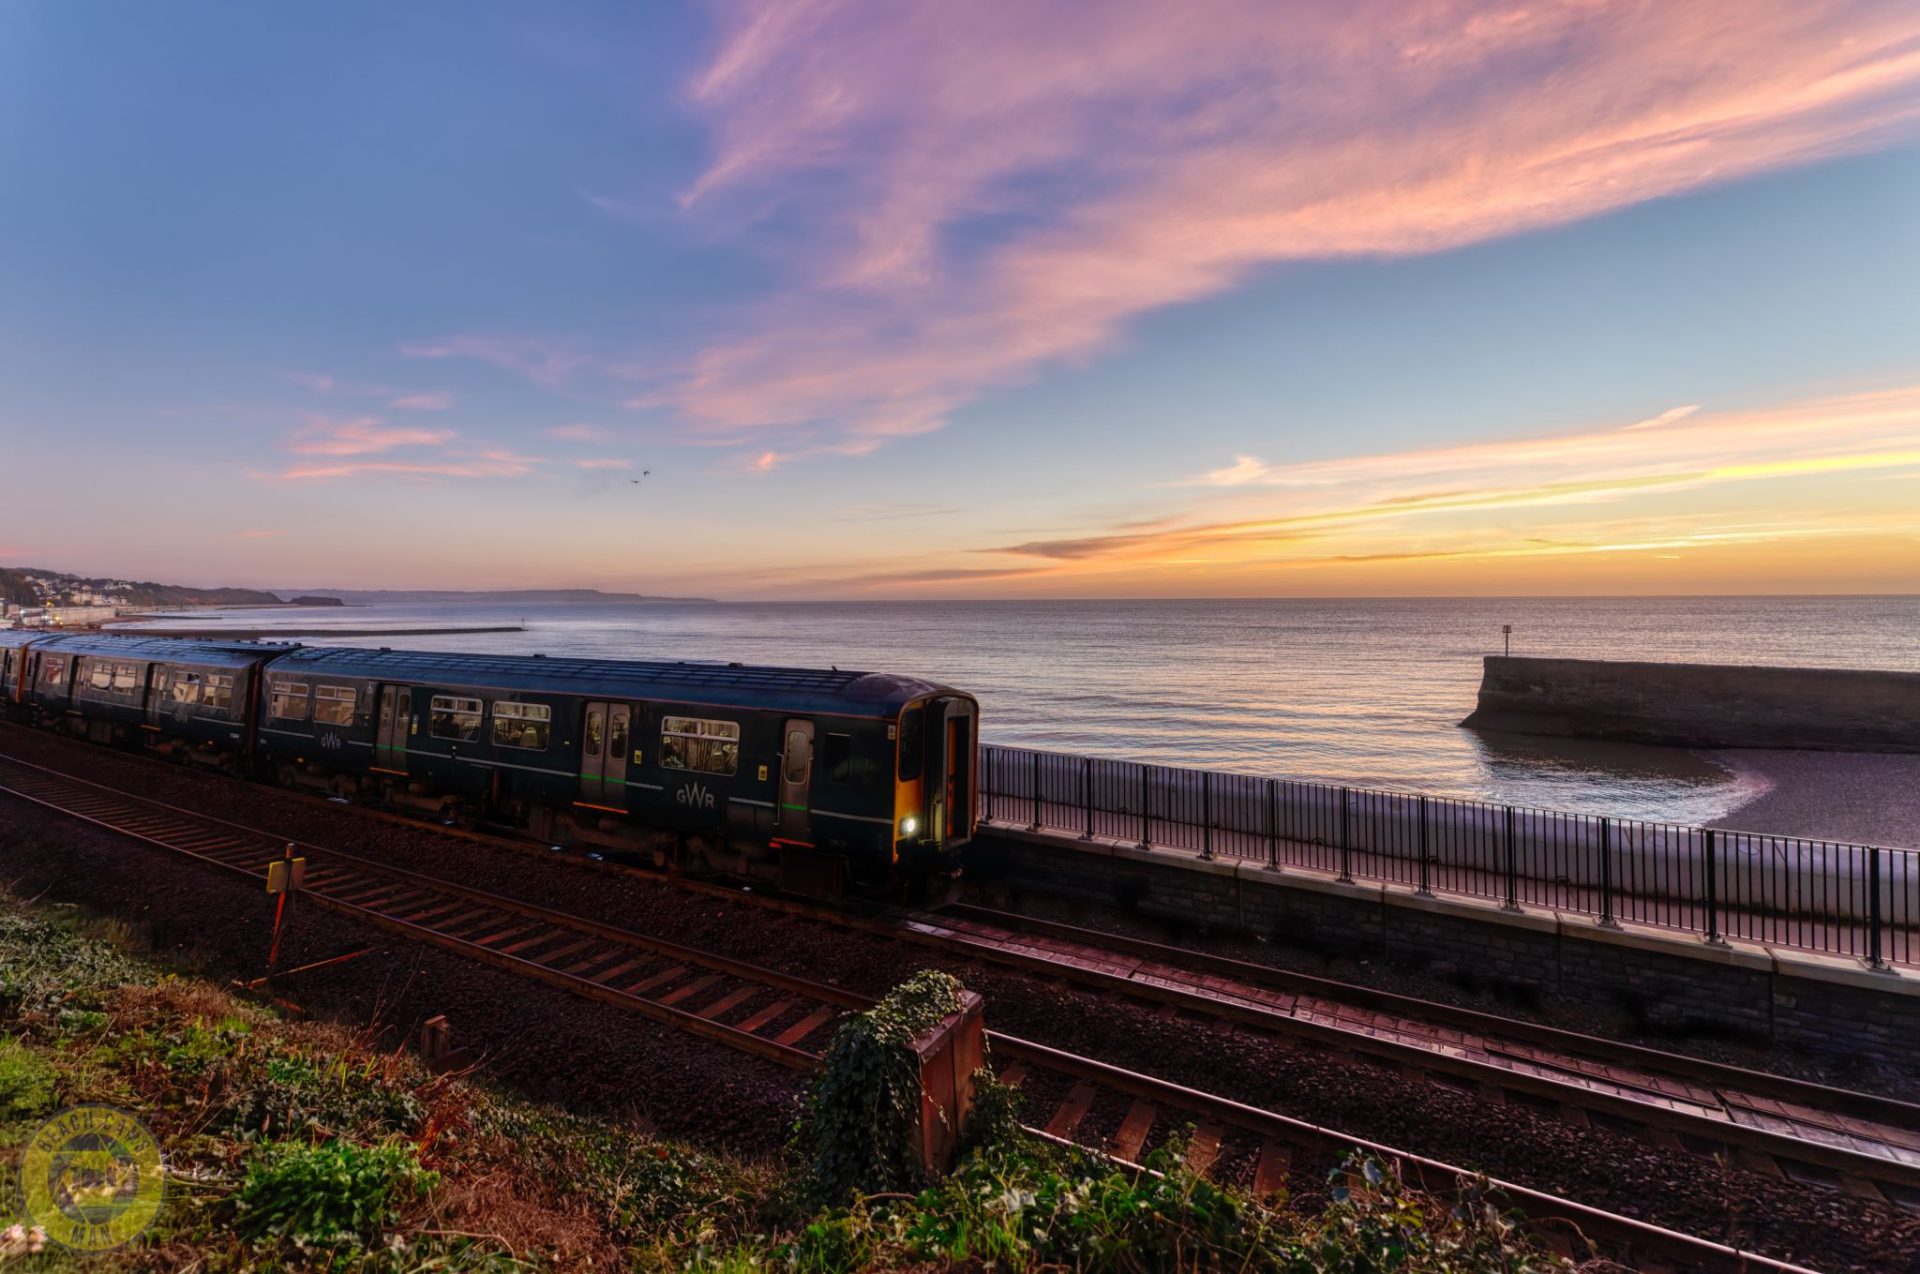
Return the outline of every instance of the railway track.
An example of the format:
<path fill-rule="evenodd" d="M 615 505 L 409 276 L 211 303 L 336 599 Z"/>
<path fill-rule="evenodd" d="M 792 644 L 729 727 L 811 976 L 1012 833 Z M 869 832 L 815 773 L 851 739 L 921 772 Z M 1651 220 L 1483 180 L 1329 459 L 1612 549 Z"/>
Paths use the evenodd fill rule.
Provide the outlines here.
<path fill-rule="evenodd" d="M 1576 1122 L 1611 1127 L 1671 1148 L 1730 1157 L 1747 1168 L 1920 1209 L 1920 1106 L 1290 972 L 1037 919 L 959 905 L 898 921 L 920 941 L 1297 1041 L 1381 1060 L 1418 1079 L 1468 1089 L 1492 1100 L 1544 1107 Z"/>
<path fill-rule="evenodd" d="M 815 1066 L 841 1014 L 871 1005 L 867 997 L 512 899 L 128 794 L 11 757 L 0 756 L 0 792 L 249 880 L 264 880 L 272 862 L 290 852 L 309 861 L 301 896 L 305 902 L 802 1070 Z M 1468 1183 L 1497 1192 L 1528 1219 L 1540 1240 L 1579 1259 L 1599 1254 L 1646 1270 L 1803 1272 L 1804 1268 L 1635 1220 L 1136 1072 L 992 1031 L 987 1035 L 1002 1078 L 1023 1088 L 1044 1117 L 1031 1131 L 1132 1164 L 1173 1135 L 1187 1136 L 1185 1158 L 1196 1170 L 1226 1172 L 1258 1191 L 1273 1190 L 1297 1164 L 1332 1165 L 1358 1150 L 1397 1164 L 1407 1181 L 1438 1193 L 1451 1193 Z"/>

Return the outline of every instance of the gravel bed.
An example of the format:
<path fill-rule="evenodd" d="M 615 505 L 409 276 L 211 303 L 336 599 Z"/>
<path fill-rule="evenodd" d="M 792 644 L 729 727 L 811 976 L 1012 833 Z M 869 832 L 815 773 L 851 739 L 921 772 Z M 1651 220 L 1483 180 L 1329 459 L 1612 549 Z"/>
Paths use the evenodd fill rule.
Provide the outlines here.
<path fill-rule="evenodd" d="M 471 1050 L 478 1069 L 531 1097 L 750 1157 L 775 1153 L 803 1082 L 792 1070 L 423 945 L 314 908 L 293 916 L 281 954 L 282 969 L 374 946 L 377 950 L 350 963 L 294 975 L 276 989 L 310 1014 L 368 1031 L 386 1046 L 413 1044 L 426 1018 L 446 1014 L 457 1046 Z M 263 974 L 271 931 L 270 901 L 258 886 L 9 798 L 0 797 L 0 876 L 19 895 L 73 903 L 125 919 L 160 956 L 215 981 L 249 980 Z"/>
<path fill-rule="evenodd" d="M 1406 1079 L 1371 1063 L 1235 1031 L 1207 1029 L 1153 1007 L 1112 1000 L 1059 982 L 943 956 L 926 948 L 765 911 L 747 902 L 704 896 L 629 876 L 614 876 L 366 817 L 350 809 L 289 798 L 272 790 L 163 766 L 74 742 L 6 730 L 0 750 L 43 761 L 138 795 L 201 809 L 280 835 L 313 841 L 876 996 L 919 967 L 947 968 L 986 997 L 990 1027 L 1468 1167 L 1614 1211 L 1832 1270 L 1920 1270 L 1920 1218 L 1881 1204 L 1727 1167 L 1688 1154 L 1656 1149 L 1622 1133 L 1580 1128 L 1540 1112 Z M 538 1083 L 530 1051 L 545 1057 L 552 1092 L 587 1098 L 624 1089 L 642 1112 L 667 1128 L 693 1110 L 706 1126 L 723 1110 L 727 1137 L 748 1137 L 745 1126 L 764 1118 L 755 1146 L 776 1140 L 794 1081 L 766 1066 L 571 997 L 436 953 L 403 953 L 409 967 L 457 966 L 473 980 L 475 998 L 456 1016 L 444 1000 L 457 992 L 461 974 L 446 968 L 446 990 L 425 1001 L 393 962 L 379 972 L 360 967 L 351 1012 L 364 1014 L 380 991 L 414 995 L 415 1012 L 448 1011 L 463 1034 Z M 264 899 L 252 886 L 180 886 L 197 912 L 261 918 L 229 957 L 244 962 L 264 951 Z M 220 945 L 243 924 L 222 922 L 217 938 L 191 920 L 180 931 Z M 165 859 L 108 838 L 121 864 Z M 150 911 L 162 908 L 137 884 L 121 903 Z M 18 876 L 17 849 L 0 843 L 0 870 Z M 1036 1101 L 1027 1116 L 1044 1124 L 1054 1104 Z M 68 872 L 63 888 L 100 889 Z M 534 1033 L 550 1033 L 556 1047 L 540 1051 Z M 37 819 L 43 846 L 54 822 Z M 211 873 L 169 861 L 173 872 Z M 705 1080 L 722 1091 L 693 1092 Z"/>

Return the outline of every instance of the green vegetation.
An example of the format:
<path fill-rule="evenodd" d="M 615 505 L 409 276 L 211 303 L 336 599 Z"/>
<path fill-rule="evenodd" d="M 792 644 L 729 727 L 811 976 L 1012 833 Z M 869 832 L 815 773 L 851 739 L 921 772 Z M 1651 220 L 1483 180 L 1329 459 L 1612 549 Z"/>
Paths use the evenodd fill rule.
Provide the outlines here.
<path fill-rule="evenodd" d="M 1470 1197 L 1451 1207 L 1408 1191 L 1375 1164 L 1354 1164 L 1327 1207 L 1308 1209 L 1223 1188 L 1183 1168 L 1178 1145 L 1157 1151 L 1144 1175 L 1029 1139 L 1017 1129 L 1017 1093 L 988 1081 L 981 1086 L 972 1149 L 947 1179 L 917 1182 L 906 1145 L 912 1080 L 897 1046 L 950 1009 L 960 989 L 950 978 L 923 974 L 840 1034 L 830 1063 L 798 1117 L 792 1163 L 750 1163 L 657 1138 L 640 1128 L 529 1104 L 466 1077 L 431 1075 L 415 1061 L 338 1027 L 291 1021 L 136 955 L 126 928 L 0 897 L 0 1163 L 10 1175 L 20 1146 L 51 1109 L 83 1103 L 118 1105 L 145 1120 L 168 1153 L 168 1200 L 153 1231 L 126 1249 L 82 1262 L 92 1270 L 503 1271 L 597 1268 L 724 1271 L 965 1270 L 1052 1268 L 1098 1271 L 1285 1269 L 1409 1274 L 1560 1269 L 1520 1243 L 1490 1203 Z M 12 1180 L 0 1178 L 0 1273 L 74 1268 L 74 1256 L 11 1227 Z"/>
<path fill-rule="evenodd" d="M 925 970 L 899 986 L 871 1010 L 849 1017 L 839 1028 L 795 1127 L 794 1145 L 806 1167 L 814 1198 L 825 1203 L 842 1203 L 856 1193 L 884 1193 L 924 1184 L 911 1141 L 921 1107 L 918 1068 L 906 1045 L 960 1007 L 962 987 L 951 975 Z"/>

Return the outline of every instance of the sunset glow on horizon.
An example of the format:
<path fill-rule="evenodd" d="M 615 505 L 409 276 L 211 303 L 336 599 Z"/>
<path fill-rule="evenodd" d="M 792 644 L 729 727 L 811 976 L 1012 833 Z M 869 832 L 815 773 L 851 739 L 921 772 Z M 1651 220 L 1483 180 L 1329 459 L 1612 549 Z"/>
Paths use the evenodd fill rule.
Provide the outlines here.
<path fill-rule="evenodd" d="M 1920 592 L 1920 9 L 1905 3 L 1476 4 L 1421 0 L 1276 8 L 1256 1 L 945 6 L 850 0 L 773 4 L 720 0 L 676 6 L 343 5 L 305 14 L 233 3 L 100 14 L 30 2 L 0 14 L 0 321 L 1 563 L 210 586 L 611 589 L 737 599 Z"/>

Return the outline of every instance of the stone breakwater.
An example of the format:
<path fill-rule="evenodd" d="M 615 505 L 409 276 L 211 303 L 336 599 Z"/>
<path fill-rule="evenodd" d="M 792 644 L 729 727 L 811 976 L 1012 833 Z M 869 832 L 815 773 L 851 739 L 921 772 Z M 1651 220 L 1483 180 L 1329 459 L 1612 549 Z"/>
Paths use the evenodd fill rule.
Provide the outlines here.
<path fill-rule="evenodd" d="M 1490 731 L 1695 747 L 1805 749 L 1831 751 L 1920 752 L 1920 673 L 1840 669 L 1663 663 L 1487 656 L 1476 708 L 1461 724 Z"/>

